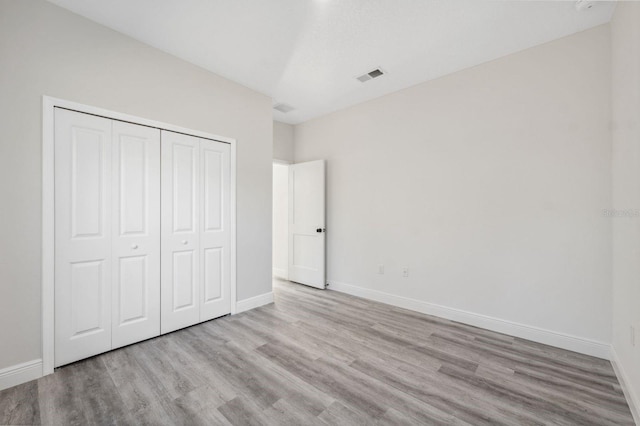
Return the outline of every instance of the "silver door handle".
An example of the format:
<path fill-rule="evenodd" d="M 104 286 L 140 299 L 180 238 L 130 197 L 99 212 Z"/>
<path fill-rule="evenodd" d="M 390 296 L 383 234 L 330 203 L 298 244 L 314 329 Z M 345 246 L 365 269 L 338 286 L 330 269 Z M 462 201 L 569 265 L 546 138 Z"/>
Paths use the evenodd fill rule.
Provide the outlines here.
<path fill-rule="evenodd" d="M 187 240 L 183 240 L 180 242 L 184 245 L 187 245 L 188 243 L 188 241 Z"/>
<path fill-rule="evenodd" d="M 136 244 L 132 244 L 131 248 L 134 250 L 138 249 L 138 245 Z"/>

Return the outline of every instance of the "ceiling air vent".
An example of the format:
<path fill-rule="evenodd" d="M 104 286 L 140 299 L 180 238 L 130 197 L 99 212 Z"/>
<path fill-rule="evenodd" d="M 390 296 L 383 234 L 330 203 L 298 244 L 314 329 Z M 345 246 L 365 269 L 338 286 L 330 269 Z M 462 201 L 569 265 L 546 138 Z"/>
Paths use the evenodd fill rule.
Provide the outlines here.
<path fill-rule="evenodd" d="M 381 69 L 377 68 L 369 72 L 358 77 L 356 78 L 361 82 L 365 82 L 367 81 L 378 77 L 384 75 L 384 73 Z"/>
<path fill-rule="evenodd" d="M 575 4 L 575 7 L 577 11 L 585 11 L 590 9 L 594 7 L 594 2 L 589 0 L 577 0 Z"/>
<path fill-rule="evenodd" d="M 287 113 L 295 109 L 295 108 L 289 105 L 283 103 L 279 103 L 273 106 L 274 109 L 283 113 Z"/>

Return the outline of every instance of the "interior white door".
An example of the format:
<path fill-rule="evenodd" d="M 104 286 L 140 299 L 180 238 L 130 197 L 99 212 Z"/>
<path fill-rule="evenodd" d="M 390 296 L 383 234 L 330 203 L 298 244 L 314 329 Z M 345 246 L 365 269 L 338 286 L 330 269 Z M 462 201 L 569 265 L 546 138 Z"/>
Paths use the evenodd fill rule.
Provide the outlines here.
<path fill-rule="evenodd" d="M 200 290 L 200 321 L 205 321 L 230 313 L 231 302 L 230 293 L 230 243 L 231 239 L 230 218 L 230 144 L 204 139 L 199 139 L 200 147 L 200 190 L 201 194 L 200 219 L 200 275 L 201 279 Z"/>
<path fill-rule="evenodd" d="M 112 249 L 112 348 L 116 348 L 159 335 L 160 331 L 160 130 L 143 126 L 118 121 L 114 121 L 112 133 L 112 220 L 113 226 Z"/>
<path fill-rule="evenodd" d="M 106 351 L 111 349 L 111 144 L 112 122 L 108 119 L 56 108 L 55 113 L 55 367 Z"/>
<path fill-rule="evenodd" d="M 323 289 L 325 288 L 325 168 L 325 160 L 318 160 L 309 162 L 293 164 L 289 168 L 289 280 Z"/>
<path fill-rule="evenodd" d="M 199 190 L 200 176 L 200 147 L 198 138 L 168 131 L 161 131 L 161 188 L 162 193 L 161 208 L 161 255 L 162 259 L 161 280 L 161 333 L 167 333 L 199 322 L 200 314 L 199 304 L 200 282 L 200 239 L 199 210 L 201 194 Z"/>

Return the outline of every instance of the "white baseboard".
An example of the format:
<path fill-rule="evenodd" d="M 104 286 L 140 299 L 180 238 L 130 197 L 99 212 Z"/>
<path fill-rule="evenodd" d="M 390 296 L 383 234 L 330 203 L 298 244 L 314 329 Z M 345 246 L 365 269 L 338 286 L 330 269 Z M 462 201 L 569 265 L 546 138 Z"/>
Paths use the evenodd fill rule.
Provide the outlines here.
<path fill-rule="evenodd" d="M 640 425 L 640 399 L 635 391 L 631 386 L 631 383 L 627 375 L 614 347 L 612 344 L 611 351 L 611 363 L 622 388 L 636 425 Z"/>
<path fill-rule="evenodd" d="M 236 314 L 256 308 L 265 305 L 269 304 L 274 302 L 274 297 L 273 292 L 269 292 L 264 294 L 260 295 L 240 301 L 236 302 Z"/>
<path fill-rule="evenodd" d="M 286 269 L 280 268 L 274 268 L 276 267 L 272 268 L 272 275 L 275 277 L 280 278 L 286 280 L 288 280 L 288 272 Z"/>
<path fill-rule="evenodd" d="M 486 329 L 513 336 L 605 359 L 610 359 L 610 344 L 591 340 L 523 324 L 465 311 L 418 300 L 330 280 L 329 290 L 333 290 L 406 309 L 415 311 Z"/>
<path fill-rule="evenodd" d="M 31 361 L 5 368 L 0 371 L 0 390 L 3 390 L 42 377 L 42 359 L 37 359 Z"/>

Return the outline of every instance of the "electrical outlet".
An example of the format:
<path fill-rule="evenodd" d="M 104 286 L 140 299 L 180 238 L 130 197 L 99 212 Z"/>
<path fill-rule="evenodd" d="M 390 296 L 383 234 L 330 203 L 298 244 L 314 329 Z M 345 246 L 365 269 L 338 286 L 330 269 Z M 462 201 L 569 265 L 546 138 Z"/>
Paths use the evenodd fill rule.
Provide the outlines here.
<path fill-rule="evenodd" d="M 404 277 L 408 277 L 409 275 L 409 268 L 407 267 L 403 267 L 402 270 L 402 276 Z"/>
<path fill-rule="evenodd" d="M 383 274 L 385 273 L 384 266 L 385 265 L 382 264 L 378 265 L 378 274 L 384 275 Z"/>
<path fill-rule="evenodd" d="M 632 346 L 635 346 L 636 344 L 636 337 L 635 328 L 632 324 L 630 327 L 630 342 Z"/>

